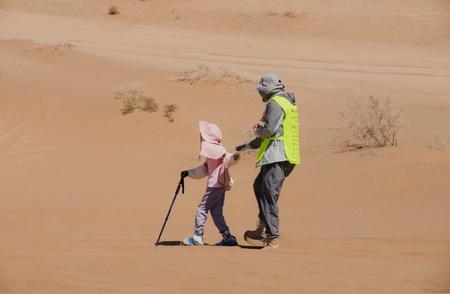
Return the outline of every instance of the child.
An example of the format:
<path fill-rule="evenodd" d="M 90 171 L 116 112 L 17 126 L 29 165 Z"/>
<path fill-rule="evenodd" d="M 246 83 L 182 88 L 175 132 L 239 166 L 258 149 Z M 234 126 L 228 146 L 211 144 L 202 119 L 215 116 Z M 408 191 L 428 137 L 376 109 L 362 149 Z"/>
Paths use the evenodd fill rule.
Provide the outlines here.
<path fill-rule="evenodd" d="M 200 121 L 199 124 L 201 144 L 200 155 L 206 158 L 206 161 L 198 167 L 190 170 L 182 171 L 180 176 L 184 177 L 188 176 L 194 179 L 199 179 L 208 176 L 206 191 L 196 211 L 194 232 L 193 236 L 184 239 L 183 243 L 188 246 L 197 245 L 203 245 L 204 225 L 206 221 L 208 212 L 210 210 L 214 223 L 224 239 L 215 245 L 221 246 L 238 246 L 236 238 L 230 232 L 223 215 L 223 209 L 225 197 L 225 191 L 230 190 L 233 183 L 228 171 L 229 167 L 237 162 L 240 158 L 239 153 L 228 153 L 222 145 L 222 135 L 220 129 L 214 124 L 204 121 Z"/>

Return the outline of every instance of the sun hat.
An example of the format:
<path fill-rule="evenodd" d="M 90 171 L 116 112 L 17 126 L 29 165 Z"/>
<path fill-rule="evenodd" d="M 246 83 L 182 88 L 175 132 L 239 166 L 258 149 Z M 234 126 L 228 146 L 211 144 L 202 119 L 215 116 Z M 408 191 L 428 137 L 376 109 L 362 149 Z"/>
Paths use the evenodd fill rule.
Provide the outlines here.
<path fill-rule="evenodd" d="M 218 126 L 212 123 L 205 121 L 199 121 L 199 127 L 201 138 L 201 142 L 200 155 L 209 158 L 214 159 L 218 159 L 226 154 L 226 150 L 222 144 L 222 135 L 221 131 Z"/>
<path fill-rule="evenodd" d="M 257 90 L 263 99 L 266 98 L 272 94 L 284 89 L 285 87 L 278 75 L 274 73 L 265 73 L 261 78 L 259 82 L 259 83 L 254 86 L 254 89 Z"/>

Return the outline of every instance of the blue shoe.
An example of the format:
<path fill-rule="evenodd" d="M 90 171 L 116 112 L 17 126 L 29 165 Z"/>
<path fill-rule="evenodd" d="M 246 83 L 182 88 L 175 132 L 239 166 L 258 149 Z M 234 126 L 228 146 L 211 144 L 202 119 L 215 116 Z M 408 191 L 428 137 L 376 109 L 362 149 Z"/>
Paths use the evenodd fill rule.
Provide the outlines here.
<path fill-rule="evenodd" d="M 230 236 L 224 237 L 220 242 L 216 243 L 216 246 L 238 246 L 238 243 L 235 237 L 231 235 Z"/>

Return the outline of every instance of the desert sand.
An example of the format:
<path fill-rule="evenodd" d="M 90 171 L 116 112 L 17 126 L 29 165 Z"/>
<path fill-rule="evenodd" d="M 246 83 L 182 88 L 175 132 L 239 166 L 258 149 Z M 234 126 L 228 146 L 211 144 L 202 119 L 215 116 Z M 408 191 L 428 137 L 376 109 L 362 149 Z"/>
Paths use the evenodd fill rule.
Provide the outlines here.
<path fill-rule="evenodd" d="M 390 293 L 450 293 L 450 4 L 447 0 L 317 1 L 246 1 L 81 0 L 0 0 L 0 293 Z M 248 139 L 247 130 L 258 120 L 265 106 L 251 87 L 262 73 L 269 71 L 278 72 L 289 90 L 296 93 L 300 110 L 302 163 L 287 180 L 281 196 L 281 249 L 272 251 L 243 248 L 153 246 L 177 184 L 180 170 L 198 165 L 198 120 L 209 120 L 221 126 L 228 150 Z M 402 108 L 399 146 L 349 152 L 336 152 L 332 139 L 343 123 L 340 113 L 352 101 L 370 96 L 387 97 Z M 252 190 L 252 182 L 257 173 L 252 155 L 247 155 L 232 171 L 236 186 L 227 195 L 225 215 L 233 233 L 244 246 L 243 232 L 255 226 L 257 209 Z M 191 234 L 195 208 L 203 193 L 206 182 L 187 179 L 186 193 L 178 198 L 162 240 L 178 241 Z M 121 102 L 114 98 L 117 88 L 131 82 L 139 83 L 160 107 L 153 113 L 138 111 L 123 116 Z M 207 223 L 206 242 L 214 243 L 221 239 L 211 221 Z M 182 82 L 179 77 L 198 67 L 205 70 L 204 74 Z M 163 107 L 175 103 L 174 123 L 163 116 Z M 107 15 L 109 6 L 117 5 L 120 15 Z"/>

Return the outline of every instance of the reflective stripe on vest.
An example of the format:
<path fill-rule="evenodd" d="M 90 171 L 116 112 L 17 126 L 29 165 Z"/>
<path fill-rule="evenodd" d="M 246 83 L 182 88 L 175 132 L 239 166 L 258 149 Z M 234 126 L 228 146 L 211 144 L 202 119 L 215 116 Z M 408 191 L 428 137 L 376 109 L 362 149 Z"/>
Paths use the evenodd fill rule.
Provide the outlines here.
<path fill-rule="evenodd" d="M 279 140 L 283 141 L 284 149 L 286 157 L 290 163 L 295 164 L 300 164 L 299 134 L 299 127 L 298 112 L 297 107 L 290 102 L 287 98 L 280 96 L 275 96 L 270 99 L 277 103 L 282 109 L 284 113 L 284 119 L 282 125 L 283 134 L 279 136 L 274 135 L 274 136 L 263 139 L 259 151 L 257 158 L 257 164 L 261 161 L 271 141 Z"/>

